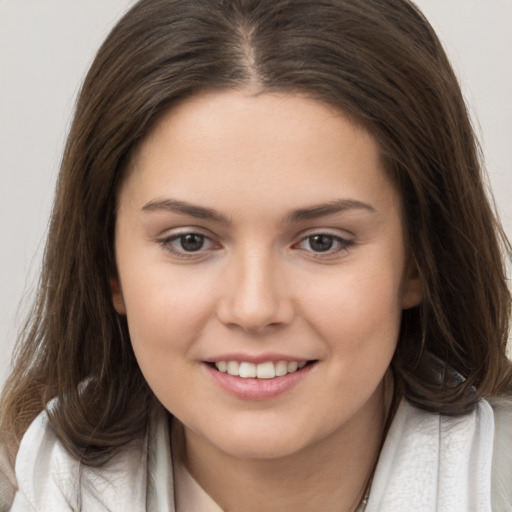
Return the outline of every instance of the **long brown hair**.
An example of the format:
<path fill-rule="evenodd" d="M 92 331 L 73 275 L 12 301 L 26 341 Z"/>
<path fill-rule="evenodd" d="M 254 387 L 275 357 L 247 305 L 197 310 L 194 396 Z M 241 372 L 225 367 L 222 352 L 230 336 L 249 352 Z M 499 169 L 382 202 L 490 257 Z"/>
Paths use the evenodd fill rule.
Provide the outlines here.
<path fill-rule="evenodd" d="M 25 429 L 51 398 L 59 397 L 48 410 L 51 422 L 63 445 L 88 464 L 98 464 L 114 450 L 144 432 L 151 411 L 157 404 L 138 367 L 130 343 L 126 322 L 113 308 L 109 283 L 116 271 L 113 247 L 117 189 L 130 155 L 157 120 L 175 102 L 201 91 L 243 88 L 250 85 L 265 91 L 299 92 L 334 106 L 364 126 L 378 141 L 388 169 L 403 197 L 406 235 L 423 282 L 424 300 L 420 306 L 404 312 L 398 347 L 392 364 L 398 392 L 420 408 L 457 415 L 471 410 L 478 398 L 509 392 L 512 372 L 506 353 L 511 296 L 506 283 L 504 256 L 511 250 L 486 196 L 475 138 L 455 75 L 432 28 L 413 4 L 405 0 L 141 0 L 118 23 L 100 49 L 82 87 L 62 163 L 36 303 L 21 337 L 13 370 L 2 395 L 1 433 L 13 457 Z"/>

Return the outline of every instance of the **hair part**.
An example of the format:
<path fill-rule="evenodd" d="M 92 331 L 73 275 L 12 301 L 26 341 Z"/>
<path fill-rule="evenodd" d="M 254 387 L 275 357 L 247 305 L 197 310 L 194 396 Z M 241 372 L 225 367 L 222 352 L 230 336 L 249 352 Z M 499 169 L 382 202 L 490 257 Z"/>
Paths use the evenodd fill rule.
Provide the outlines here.
<path fill-rule="evenodd" d="M 144 433 L 151 411 L 159 405 L 140 372 L 131 346 L 126 320 L 114 311 L 109 283 L 115 275 L 114 234 L 117 192 L 131 154 L 163 114 L 179 101 L 201 92 L 252 87 L 261 92 L 299 93 L 329 104 L 364 126 L 378 141 L 389 172 L 403 199 L 406 237 L 423 282 L 424 300 L 420 306 L 404 312 L 398 346 L 392 364 L 398 392 L 420 408 L 456 415 L 471 410 L 479 397 L 497 395 L 511 390 L 512 372 L 506 353 L 510 307 L 503 254 L 510 254 L 510 247 L 487 199 L 474 135 L 456 78 L 432 28 L 413 4 L 403 0 L 141 0 L 120 20 L 100 49 L 81 89 L 61 168 L 36 303 L 20 338 L 15 365 L 2 396 L 1 434 L 13 457 L 28 425 L 53 397 L 59 398 L 48 411 L 54 429 L 67 450 L 88 464 L 99 464 L 121 446 Z"/>

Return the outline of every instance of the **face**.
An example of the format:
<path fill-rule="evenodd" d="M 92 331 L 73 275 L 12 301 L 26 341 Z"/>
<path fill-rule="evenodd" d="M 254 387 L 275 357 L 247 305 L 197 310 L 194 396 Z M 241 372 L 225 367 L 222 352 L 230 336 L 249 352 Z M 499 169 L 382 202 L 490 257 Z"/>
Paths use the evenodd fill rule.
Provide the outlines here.
<path fill-rule="evenodd" d="M 402 310 L 418 304 L 422 293 L 416 274 L 407 261 L 399 196 L 384 170 L 375 139 L 340 113 L 316 101 L 298 95 L 264 94 L 229 91 L 190 98 L 165 115 L 139 148 L 120 191 L 115 243 L 119 279 L 112 282 L 114 306 L 127 317 L 133 349 L 145 378 L 160 402 L 184 424 L 185 431 L 217 450 L 238 457 L 278 457 L 293 454 L 346 431 L 360 431 L 382 405 L 382 383 L 396 346 Z"/>

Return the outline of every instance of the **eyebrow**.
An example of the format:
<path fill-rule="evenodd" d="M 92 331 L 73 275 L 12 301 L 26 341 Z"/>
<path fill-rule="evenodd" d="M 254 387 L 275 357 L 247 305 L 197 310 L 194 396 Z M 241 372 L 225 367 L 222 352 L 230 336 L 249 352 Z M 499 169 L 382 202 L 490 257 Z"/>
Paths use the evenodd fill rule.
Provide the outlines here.
<path fill-rule="evenodd" d="M 205 220 L 209 220 L 224 224 L 229 224 L 230 222 L 228 218 L 214 210 L 213 209 L 196 205 L 183 201 L 172 199 L 155 199 L 145 204 L 142 208 L 143 211 L 151 212 L 158 211 L 167 211 Z"/>
<path fill-rule="evenodd" d="M 291 224 L 314 219 L 343 212 L 350 210 L 363 210 L 372 213 L 377 213 L 376 209 L 368 203 L 352 199 L 342 199 L 295 210 L 286 215 L 284 221 Z M 213 209 L 196 205 L 183 201 L 167 198 L 169 199 L 155 199 L 148 202 L 142 207 L 142 211 L 150 212 L 161 211 L 166 211 L 205 220 L 209 220 L 223 224 L 230 224 L 230 219 Z"/>
<path fill-rule="evenodd" d="M 303 221 L 311 220 L 326 216 L 344 212 L 350 210 L 364 210 L 373 213 L 377 213 L 377 211 L 373 206 L 368 203 L 352 199 L 342 199 L 340 200 L 336 200 L 306 208 L 301 208 L 290 213 L 285 220 L 289 223 L 295 223 Z"/>

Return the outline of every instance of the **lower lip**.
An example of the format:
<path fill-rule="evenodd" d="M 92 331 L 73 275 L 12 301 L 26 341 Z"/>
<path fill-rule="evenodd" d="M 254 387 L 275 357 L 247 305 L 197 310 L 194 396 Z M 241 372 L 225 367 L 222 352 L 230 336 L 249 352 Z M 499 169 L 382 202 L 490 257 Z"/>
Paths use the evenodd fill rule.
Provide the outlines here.
<path fill-rule="evenodd" d="M 238 398 L 246 400 L 267 400 L 278 396 L 288 391 L 302 381 L 310 372 L 316 363 L 310 364 L 295 372 L 271 379 L 243 378 L 218 371 L 205 362 L 204 366 L 213 380 L 225 391 Z"/>

